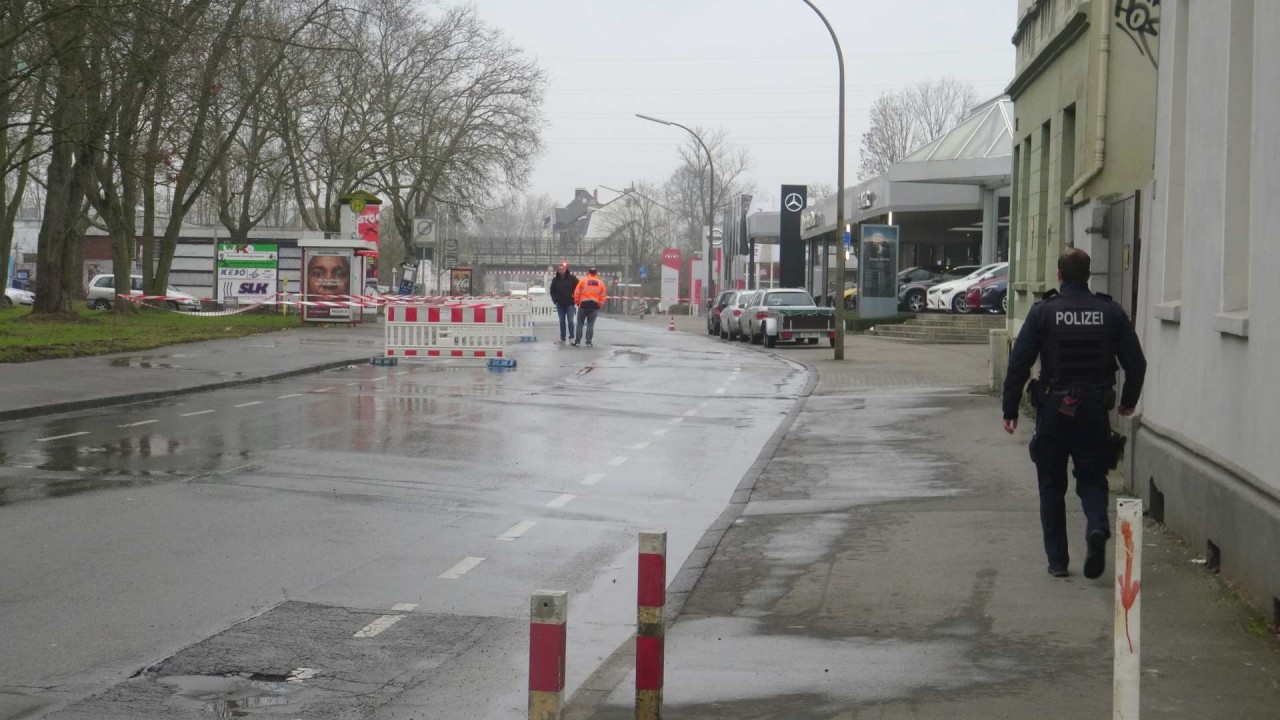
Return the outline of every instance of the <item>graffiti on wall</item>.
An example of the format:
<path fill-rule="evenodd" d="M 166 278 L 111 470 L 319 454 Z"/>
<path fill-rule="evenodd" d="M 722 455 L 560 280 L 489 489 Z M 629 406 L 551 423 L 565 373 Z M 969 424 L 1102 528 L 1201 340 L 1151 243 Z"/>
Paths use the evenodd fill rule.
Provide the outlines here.
<path fill-rule="evenodd" d="M 1158 38 L 1159 24 L 1159 11 L 1161 0 L 1115 0 L 1113 13 L 1116 19 L 1116 26 L 1132 40 L 1140 55 L 1147 58 L 1155 68 L 1157 64 L 1157 50 L 1153 46 Z"/>

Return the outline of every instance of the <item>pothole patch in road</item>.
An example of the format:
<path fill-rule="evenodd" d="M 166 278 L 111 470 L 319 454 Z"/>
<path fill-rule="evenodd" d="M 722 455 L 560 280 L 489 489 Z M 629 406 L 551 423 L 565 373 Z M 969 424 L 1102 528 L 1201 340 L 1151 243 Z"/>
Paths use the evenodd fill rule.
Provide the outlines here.
<path fill-rule="evenodd" d="M 486 642 L 494 632 L 508 632 L 516 619 L 410 612 L 392 627 L 374 637 L 352 638 L 356 632 L 387 612 L 383 610 L 365 610 L 290 601 L 187 648 L 98 695 L 76 703 L 49 716 L 49 720 L 189 720 L 229 717 L 313 717 L 366 717 L 407 689 L 428 680 L 451 660 Z"/>

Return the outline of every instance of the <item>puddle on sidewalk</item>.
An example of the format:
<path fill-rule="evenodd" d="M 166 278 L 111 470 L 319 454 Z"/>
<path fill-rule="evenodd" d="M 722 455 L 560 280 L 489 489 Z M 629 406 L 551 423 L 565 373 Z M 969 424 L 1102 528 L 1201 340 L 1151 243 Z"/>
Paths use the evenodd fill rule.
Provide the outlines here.
<path fill-rule="evenodd" d="M 243 718 L 275 715 L 281 713 L 296 713 L 301 711 L 296 707 L 310 692 L 296 681 L 261 680 L 237 676 L 223 677 L 194 675 L 196 676 L 172 676 L 156 678 L 158 683 L 173 688 L 178 697 L 189 709 L 197 709 L 204 715 L 214 718 Z M 291 703 L 295 708 L 287 708 Z"/>

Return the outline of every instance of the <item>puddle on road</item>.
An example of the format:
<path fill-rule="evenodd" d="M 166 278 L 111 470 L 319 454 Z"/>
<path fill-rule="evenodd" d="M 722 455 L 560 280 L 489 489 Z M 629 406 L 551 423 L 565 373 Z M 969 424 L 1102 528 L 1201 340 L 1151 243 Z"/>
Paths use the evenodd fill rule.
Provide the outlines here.
<path fill-rule="evenodd" d="M 243 718 L 276 713 L 276 708 L 298 703 L 306 696 L 307 690 L 297 683 L 255 680 L 238 676 L 224 677 L 198 676 L 171 676 L 158 678 L 156 682 L 173 688 L 180 699 L 190 707 L 197 708 L 205 715 L 215 718 Z"/>
<path fill-rule="evenodd" d="M 158 358 L 154 356 L 132 356 L 130 357 L 116 358 L 109 361 L 109 365 L 113 367 L 132 367 L 150 369 L 182 369 L 181 365 L 165 362 L 157 362 Z"/>

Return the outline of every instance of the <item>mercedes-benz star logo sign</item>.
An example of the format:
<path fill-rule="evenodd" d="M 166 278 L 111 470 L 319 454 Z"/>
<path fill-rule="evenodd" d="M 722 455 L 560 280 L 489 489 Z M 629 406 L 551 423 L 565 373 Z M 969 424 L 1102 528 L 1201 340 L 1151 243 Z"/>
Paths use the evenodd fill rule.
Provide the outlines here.
<path fill-rule="evenodd" d="M 791 193 L 785 198 L 784 203 L 787 210 L 793 212 L 798 212 L 806 206 L 803 197 L 798 193 Z"/>

